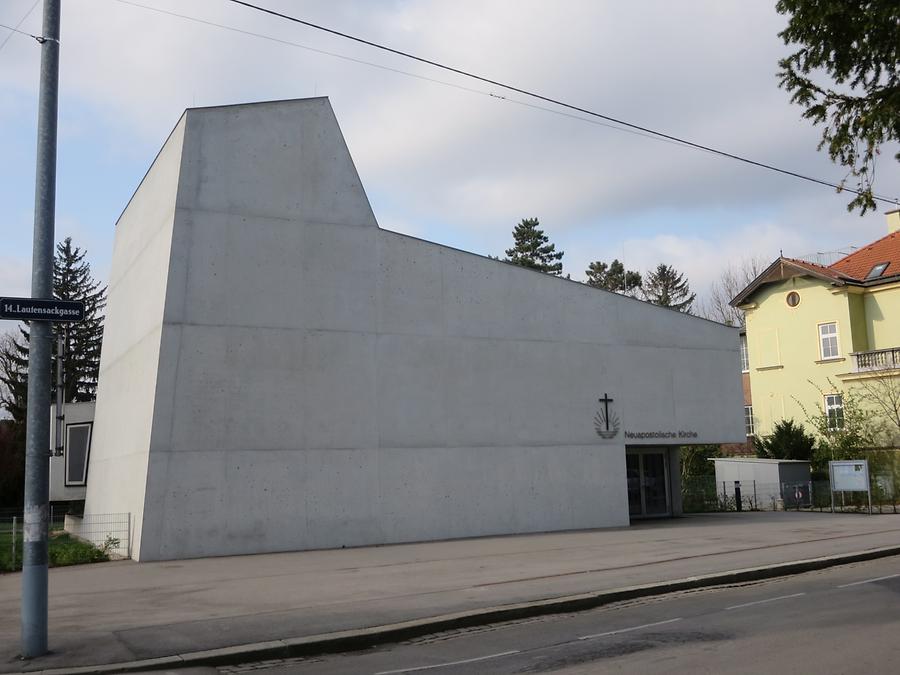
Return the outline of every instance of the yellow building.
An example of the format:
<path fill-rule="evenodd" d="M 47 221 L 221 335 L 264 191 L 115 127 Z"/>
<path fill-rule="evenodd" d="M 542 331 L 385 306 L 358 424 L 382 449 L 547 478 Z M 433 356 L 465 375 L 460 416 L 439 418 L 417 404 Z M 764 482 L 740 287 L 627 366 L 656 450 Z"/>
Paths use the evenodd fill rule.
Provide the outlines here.
<path fill-rule="evenodd" d="M 779 257 L 745 289 L 732 300 L 732 305 L 745 311 L 746 317 L 746 353 L 752 399 L 748 430 L 760 436 L 771 433 L 775 424 L 784 418 L 806 423 L 808 415 L 824 408 L 835 427 L 843 424 L 843 401 L 839 391 L 850 391 L 866 382 L 870 384 L 900 377 L 900 209 L 887 213 L 889 234 L 826 267 L 801 260 Z"/>

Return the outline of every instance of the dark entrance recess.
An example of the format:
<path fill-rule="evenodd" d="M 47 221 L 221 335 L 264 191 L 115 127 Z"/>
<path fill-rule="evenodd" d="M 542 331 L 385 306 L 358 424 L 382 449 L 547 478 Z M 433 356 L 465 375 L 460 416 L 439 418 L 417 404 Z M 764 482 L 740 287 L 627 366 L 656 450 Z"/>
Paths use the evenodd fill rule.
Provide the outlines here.
<path fill-rule="evenodd" d="M 626 471 L 628 486 L 629 515 L 634 518 L 649 517 L 662 517 L 671 515 L 671 509 L 669 491 L 668 460 L 666 450 L 652 449 L 626 452 Z"/>

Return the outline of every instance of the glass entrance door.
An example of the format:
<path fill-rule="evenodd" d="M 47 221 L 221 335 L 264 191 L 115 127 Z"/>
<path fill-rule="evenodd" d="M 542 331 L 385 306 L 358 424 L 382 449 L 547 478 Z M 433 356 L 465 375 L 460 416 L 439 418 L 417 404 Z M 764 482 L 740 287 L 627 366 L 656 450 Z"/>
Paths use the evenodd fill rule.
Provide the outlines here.
<path fill-rule="evenodd" d="M 670 514 L 670 507 L 667 450 L 641 450 L 626 454 L 626 471 L 628 486 L 629 516 L 638 517 L 666 516 Z"/>
<path fill-rule="evenodd" d="M 644 494 L 644 515 L 650 516 L 657 515 L 668 515 L 669 511 L 668 502 L 668 485 L 666 467 L 666 452 L 654 452 L 640 455 L 642 462 L 642 483 Z"/>
<path fill-rule="evenodd" d="M 641 482 L 640 455 L 634 454 L 626 454 L 626 463 L 627 485 L 629 512 L 630 516 L 639 516 L 643 514 L 643 504 Z"/>

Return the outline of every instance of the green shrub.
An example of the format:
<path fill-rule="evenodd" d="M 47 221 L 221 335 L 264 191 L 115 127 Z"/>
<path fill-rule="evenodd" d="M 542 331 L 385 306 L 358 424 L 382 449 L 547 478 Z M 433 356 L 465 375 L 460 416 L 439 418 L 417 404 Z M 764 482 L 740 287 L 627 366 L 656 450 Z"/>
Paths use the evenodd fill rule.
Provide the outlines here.
<path fill-rule="evenodd" d="M 764 438 L 756 437 L 754 441 L 757 456 L 761 458 L 811 461 L 814 455 L 816 439 L 805 431 L 802 424 L 798 424 L 791 420 L 780 420 L 775 426 L 772 434 Z"/>
<path fill-rule="evenodd" d="M 49 545 L 49 561 L 51 566 L 62 566 L 98 562 L 109 560 L 108 551 L 81 540 L 74 538 L 67 534 L 61 534 L 50 538 Z"/>
<path fill-rule="evenodd" d="M 110 553 L 121 545 L 119 540 L 109 534 L 102 545 L 97 546 L 83 540 L 75 538 L 64 532 L 51 532 L 48 541 L 48 560 L 51 567 L 64 566 L 108 561 Z M 0 572 L 9 572 L 21 570 L 22 564 L 22 535 L 21 530 L 17 531 L 15 564 L 13 568 L 12 551 L 12 536 L 11 527 L 0 532 Z"/>

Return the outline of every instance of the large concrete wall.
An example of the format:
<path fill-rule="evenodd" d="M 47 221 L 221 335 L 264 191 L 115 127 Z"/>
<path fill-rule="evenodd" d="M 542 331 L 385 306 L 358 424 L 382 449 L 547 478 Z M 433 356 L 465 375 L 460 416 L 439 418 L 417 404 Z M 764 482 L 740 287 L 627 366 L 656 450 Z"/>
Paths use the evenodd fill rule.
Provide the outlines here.
<path fill-rule="evenodd" d="M 101 356 L 86 501 L 86 513 L 106 514 L 131 513 L 135 557 L 139 558 L 146 484 L 155 406 L 158 396 L 165 397 L 167 392 L 156 392 L 167 283 L 171 272 L 169 266 L 186 118 L 182 116 L 117 223 L 108 290 L 108 299 Z"/>
<path fill-rule="evenodd" d="M 547 275 L 379 229 L 326 98 L 186 111 L 176 208 L 166 269 L 164 309 L 151 303 L 147 310 L 161 323 L 157 355 L 145 353 L 138 377 L 154 381 L 155 399 L 139 401 L 142 422 L 152 414 L 152 432 L 121 447 L 110 434 L 104 435 L 105 453 L 142 456 L 147 481 L 134 551 L 143 560 L 371 544 L 478 535 L 627 525 L 624 443 L 659 445 L 659 433 L 689 432 L 694 443 L 743 440 L 736 330 Z M 600 439 L 592 421 L 606 392 L 623 427 L 615 439 Z M 93 499 L 103 489 L 92 470 L 87 511 L 109 510 L 121 496 Z M 103 372 L 96 424 L 111 427 L 117 404 L 104 397 Z"/>

